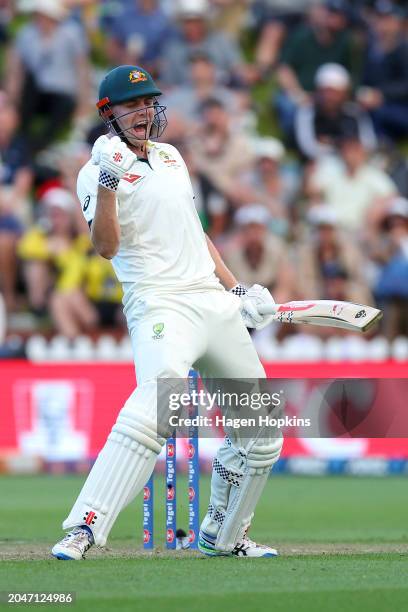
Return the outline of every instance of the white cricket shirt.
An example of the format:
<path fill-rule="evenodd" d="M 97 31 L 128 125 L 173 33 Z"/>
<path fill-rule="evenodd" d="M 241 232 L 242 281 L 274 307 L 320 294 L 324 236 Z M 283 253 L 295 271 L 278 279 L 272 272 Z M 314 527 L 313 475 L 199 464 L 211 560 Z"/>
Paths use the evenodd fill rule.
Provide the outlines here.
<path fill-rule="evenodd" d="M 173 145 L 149 142 L 147 146 L 148 162 L 136 160 L 128 172 L 120 181 L 116 195 L 118 217 L 121 233 L 119 250 L 112 260 L 113 268 L 124 289 L 126 302 L 130 291 L 133 298 L 155 293 L 200 291 L 211 288 L 223 289 L 214 273 L 215 266 L 208 249 L 205 236 L 194 203 L 194 196 L 188 171 L 180 154 Z M 90 225 L 95 214 L 97 198 L 99 168 L 89 160 L 78 173 L 77 192 L 85 218 Z"/>

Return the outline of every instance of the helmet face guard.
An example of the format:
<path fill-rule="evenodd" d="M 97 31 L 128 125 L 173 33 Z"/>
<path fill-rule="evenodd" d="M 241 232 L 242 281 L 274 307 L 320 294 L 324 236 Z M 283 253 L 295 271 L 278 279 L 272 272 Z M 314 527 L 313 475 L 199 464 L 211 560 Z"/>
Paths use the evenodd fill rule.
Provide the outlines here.
<path fill-rule="evenodd" d="M 112 108 L 109 98 L 104 98 L 97 103 L 98 111 L 103 121 L 109 130 L 130 144 L 128 137 L 142 141 L 148 140 L 150 138 L 159 138 L 165 130 L 168 122 L 165 112 L 166 106 L 159 104 L 155 97 L 153 105 L 145 107 L 141 109 L 134 109 L 120 115 L 115 115 Z M 137 114 L 138 118 L 133 124 L 126 128 L 122 128 L 120 124 L 120 120 L 125 117 L 133 114 Z M 135 134 L 126 134 L 142 123 L 145 123 L 145 133 L 143 137 L 139 137 Z M 153 120 L 149 126 L 148 113 L 150 109 L 154 109 Z M 143 110 L 145 113 L 145 120 L 139 118 Z"/>

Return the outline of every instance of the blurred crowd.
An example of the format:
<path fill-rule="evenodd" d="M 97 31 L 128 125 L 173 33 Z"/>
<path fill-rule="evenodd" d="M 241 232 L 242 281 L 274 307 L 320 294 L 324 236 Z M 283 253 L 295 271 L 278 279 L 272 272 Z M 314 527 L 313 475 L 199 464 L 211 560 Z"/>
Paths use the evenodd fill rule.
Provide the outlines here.
<path fill-rule="evenodd" d="M 57 332 L 70 339 L 104 329 L 120 334 L 124 329 L 120 289 L 109 262 L 95 254 L 76 196 L 76 173 L 89 157 L 93 142 L 105 131 L 95 109 L 99 81 L 109 68 L 124 63 L 142 65 L 152 73 L 163 90 L 169 124 L 163 139 L 180 148 L 191 174 L 198 211 L 204 227 L 239 280 L 245 284 L 261 283 L 270 289 L 277 302 L 311 298 L 345 300 L 380 306 L 385 314 L 380 332 L 390 339 L 408 334 L 408 14 L 405 1 L 374 0 L 81 0 L 0 0 L 0 337 L 11 330 Z M 271 334 L 296 333 L 282 326 Z"/>

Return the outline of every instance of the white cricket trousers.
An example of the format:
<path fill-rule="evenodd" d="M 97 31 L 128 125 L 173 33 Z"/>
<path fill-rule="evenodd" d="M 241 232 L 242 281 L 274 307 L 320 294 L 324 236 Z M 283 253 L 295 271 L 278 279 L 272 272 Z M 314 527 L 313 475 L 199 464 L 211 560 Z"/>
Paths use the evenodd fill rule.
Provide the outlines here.
<path fill-rule="evenodd" d="M 187 378 L 190 368 L 196 367 L 202 376 L 208 378 L 265 378 L 265 373 L 240 314 L 240 298 L 224 290 L 213 289 L 208 291 L 164 295 L 136 300 L 133 306 L 128 299 L 125 311 L 133 347 L 138 386 L 118 414 L 117 420 L 84 485 L 69 515 L 62 525 L 65 530 L 85 523 L 92 529 L 96 545 L 103 546 L 119 513 L 141 490 L 152 473 L 158 455 L 165 440 L 157 432 L 157 378 Z"/>
<path fill-rule="evenodd" d="M 190 367 L 196 367 L 203 377 L 216 378 L 263 378 L 265 374 L 247 329 L 244 324 L 240 312 L 240 298 L 224 290 L 215 289 L 202 292 L 194 292 L 187 294 L 170 294 L 139 301 L 133 310 L 129 309 L 126 313 L 128 326 L 132 341 L 138 386 L 149 380 L 168 377 L 176 377 L 187 378 Z M 161 333 L 155 333 L 155 329 L 162 329 Z"/>

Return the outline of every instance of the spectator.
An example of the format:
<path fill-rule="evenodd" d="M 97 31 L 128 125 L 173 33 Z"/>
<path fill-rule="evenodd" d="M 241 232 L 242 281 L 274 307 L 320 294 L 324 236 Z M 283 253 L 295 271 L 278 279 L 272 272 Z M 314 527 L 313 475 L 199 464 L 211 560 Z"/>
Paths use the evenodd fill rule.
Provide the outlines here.
<path fill-rule="evenodd" d="M 75 22 L 64 20 L 66 13 L 61 3 L 50 0 L 36 0 L 33 6 L 32 18 L 18 33 L 10 52 L 8 71 L 8 91 L 13 101 L 20 108 L 22 125 L 29 139 L 33 152 L 39 151 L 55 140 L 62 127 L 66 126 L 75 112 L 77 117 L 89 112 L 89 76 L 88 51 L 82 30 Z"/>
<path fill-rule="evenodd" d="M 363 255 L 353 237 L 342 233 L 340 229 L 336 213 L 326 205 L 318 205 L 309 210 L 309 219 L 312 229 L 299 244 L 296 249 L 295 257 L 297 273 L 297 287 L 302 299 L 309 299 L 313 296 L 319 299 L 328 299 L 350 301 L 358 303 L 371 304 L 373 300 L 365 276 L 365 261 Z"/>
<path fill-rule="evenodd" d="M 282 163 L 285 152 L 283 145 L 277 139 L 264 137 L 256 139 L 253 144 L 253 148 L 256 159 L 255 164 L 246 171 L 241 174 L 239 183 L 236 190 L 235 203 L 242 204 L 247 204 L 254 201 L 258 202 L 267 208 L 271 215 L 269 226 L 272 231 L 278 235 L 285 236 L 289 233 L 289 206 L 294 196 L 295 188 L 292 173 L 288 173 Z"/>
<path fill-rule="evenodd" d="M 384 334 L 391 340 L 400 335 L 408 335 L 408 200 L 401 198 L 394 198 L 388 203 L 388 207 L 383 218 L 383 233 L 378 235 L 375 251 L 376 259 L 382 267 L 375 290 L 375 294 L 380 306 L 384 309 Z"/>
<path fill-rule="evenodd" d="M 370 207 L 375 205 L 376 201 L 396 193 L 396 187 L 388 175 L 369 161 L 366 149 L 355 134 L 347 134 L 342 137 L 340 145 L 340 159 L 324 158 L 318 163 L 308 178 L 306 186 L 306 191 L 311 198 L 321 199 L 334 210 L 342 227 L 351 231 L 362 232 Z"/>
<path fill-rule="evenodd" d="M 36 315 L 44 315 L 49 305 L 51 315 L 58 331 L 71 338 L 75 337 L 81 329 L 91 329 L 97 324 L 97 317 L 80 288 L 82 279 L 84 263 L 84 255 L 90 247 L 89 237 L 85 235 L 78 235 L 75 229 L 74 214 L 76 203 L 69 193 L 59 188 L 52 188 L 46 192 L 40 203 L 43 210 L 43 217 L 41 223 L 27 231 L 21 240 L 19 246 L 19 255 L 23 261 L 29 304 Z"/>
<path fill-rule="evenodd" d="M 198 132 L 191 144 L 194 149 L 194 159 L 199 172 L 205 176 L 217 190 L 224 194 L 228 198 L 236 197 L 239 175 L 248 169 L 254 161 L 251 145 L 244 135 L 235 130 L 229 113 L 218 99 L 209 99 L 204 104 L 202 110 L 202 123 Z"/>
<path fill-rule="evenodd" d="M 284 40 L 288 32 L 298 26 L 304 19 L 304 14 L 316 0 L 291 0 L 290 3 L 285 0 L 255 0 L 252 4 L 252 16 L 255 22 L 255 27 L 259 32 L 255 52 L 256 64 L 261 74 L 266 74 L 270 68 L 273 68 L 278 60 Z"/>
<path fill-rule="evenodd" d="M 23 230 L 24 223 L 30 220 L 30 213 L 28 197 L 32 179 L 25 142 L 23 138 L 17 135 L 19 122 L 17 112 L 10 100 L 4 93 L 0 91 L 0 235 L 0 280 L 6 305 L 8 310 L 14 310 L 16 303 L 15 293 L 17 272 L 16 243 Z"/>
<path fill-rule="evenodd" d="M 223 31 L 236 41 L 239 41 L 240 36 L 246 24 L 246 20 L 248 13 L 248 5 L 251 4 L 252 0 L 211 0 L 214 13 L 213 24 L 215 28 Z"/>
<path fill-rule="evenodd" d="M 167 16 L 161 8 L 159 0 L 131 0 L 121 5 L 120 13 L 113 18 L 109 24 L 107 35 L 107 55 L 111 65 L 130 64 L 142 65 L 150 72 L 157 74 L 159 67 L 159 62 L 165 41 L 171 34 L 171 25 Z"/>
<path fill-rule="evenodd" d="M 223 255 L 226 263 L 233 273 L 237 275 L 241 282 L 248 286 L 258 283 L 270 289 L 276 301 L 280 303 L 293 298 L 293 273 L 289 260 L 288 250 L 283 240 L 268 230 L 271 217 L 269 211 L 260 204 L 251 204 L 242 207 L 236 212 L 235 219 L 238 229 L 231 242 L 224 250 Z"/>
<path fill-rule="evenodd" d="M 217 75 L 216 67 L 208 55 L 197 51 L 189 59 L 190 76 L 188 84 L 171 89 L 166 97 L 167 113 L 169 124 L 167 131 L 167 137 L 171 139 L 183 138 L 185 133 L 198 128 L 202 104 L 209 98 L 214 98 L 221 101 L 224 107 L 229 109 L 237 121 L 243 110 L 244 102 L 248 102 L 246 94 L 240 94 L 221 84 Z"/>
<path fill-rule="evenodd" d="M 120 321 L 121 314 L 120 305 L 122 293 L 109 261 L 104 260 L 94 253 L 88 234 L 80 234 L 76 229 L 75 212 L 77 206 L 73 197 L 68 191 L 60 188 L 51 188 L 45 194 L 40 202 L 43 212 L 41 222 L 26 233 L 21 240 L 19 246 L 19 255 L 23 261 L 29 304 L 36 315 L 45 315 L 48 307 L 56 329 L 60 333 L 71 339 L 83 332 L 90 331 L 98 326 L 111 326 Z"/>
<path fill-rule="evenodd" d="M 404 10 L 388 0 L 380 0 L 375 4 L 374 37 L 367 50 L 361 89 L 358 93 L 358 100 L 367 110 L 371 111 L 378 133 L 394 139 L 398 139 L 408 135 L 408 42 L 406 36 L 404 16 Z"/>
<path fill-rule="evenodd" d="M 321 65 L 327 63 L 338 63 L 350 70 L 352 61 L 353 39 L 348 25 L 347 4 L 339 0 L 328 0 L 325 6 L 319 5 L 312 5 L 308 12 L 308 22 L 303 25 L 299 25 L 286 39 L 277 75 L 281 91 L 275 100 L 281 125 L 286 134 L 291 136 L 293 132 L 293 124 L 296 108 L 310 100 L 310 95 L 314 89 L 314 81 L 316 72 Z"/>
<path fill-rule="evenodd" d="M 209 6 L 207 0 L 179 0 L 177 14 L 180 24 L 177 34 L 166 44 L 163 54 L 163 62 L 160 76 L 163 82 L 169 86 L 188 84 L 188 72 L 187 68 L 189 59 L 193 53 L 200 52 L 209 56 L 219 72 L 220 77 L 225 84 L 241 85 L 248 82 L 250 68 L 244 64 L 240 50 L 237 44 L 222 31 L 209 31 Z"/>
<path fill-rule="evenodd" d="M 317 71 L 315 80 L 316 88 L 316 93 L 310 104 L 301 106 L 296 113 L 295 122 L 295 141 L 300 152 L 307 158 L 314 159 L 328 153 L 333 153 L 337 146 L 339 137 L 346 132 L 355 132 L 367 150 L 373 150 L 376 145 L 376 138 L 371 119 L 358 104 L 351 101 L 350 96 L 351 79 L 348 72 L 341 64 L 323 64 Z"/>

